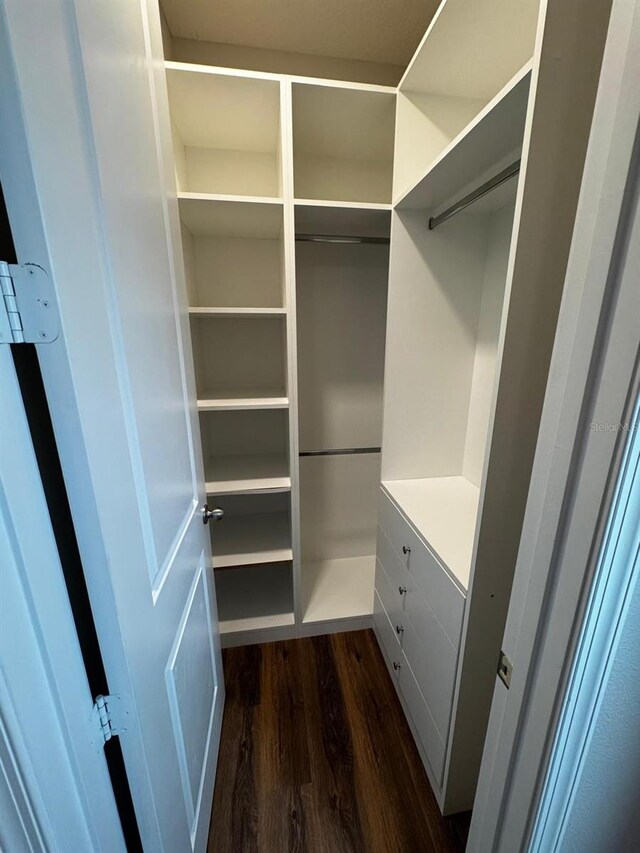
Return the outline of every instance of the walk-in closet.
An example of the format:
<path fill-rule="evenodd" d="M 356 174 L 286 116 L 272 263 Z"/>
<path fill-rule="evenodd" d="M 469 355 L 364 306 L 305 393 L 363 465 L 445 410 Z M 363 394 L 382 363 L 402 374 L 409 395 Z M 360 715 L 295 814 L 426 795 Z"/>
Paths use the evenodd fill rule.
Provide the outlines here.
<path fill-rule="evenodd" d="M 504 811 L 489 791 L 487 765 L 512 779 L 495 732 L 522 713 L 535 666 L 517 637 L 539 637 L 546 605 L 527 622 L 529 553 L 545 564 L 535 601 L 551 599 L 556 543 L 532 547 L 536 516 L 547 513 L 539 449 L 555 444 L 547 400 L 560 395 L 556 360 L 578 352 L 578 320 L 601 343 L 616 308 L 582 304 L 577 269 L 601 251 L 608 295 L 618 284 L 612 260 L 627 232 L 599 231 L 605 206 L 623 205 L 622 186 L 606 186 L 619 143 L 592 144 L 598 110 L 623 126 L 622 77 L 635 3 L 619 0 L 93 0 L 0 1 L 0 120 L 10 131 L 0 149 L 0 201 L 6 200 L 9 253 L 0 260 L 0 342 L 33 347 L 27 399 L 10 408 L 25 445 L 6 465 L 35 469 L 33 498 L 40 511 L 42 555 L 27 559 L 8 525 L 15 614 L 34 652 L 30 677 L 61 716 L 51 723 L 64 758 L 64 823 L 81 831 L 42 848 L 190 853 L 382 851 L 462 853 L 470 820 Z M 560 526 L 574 465 L 589 437 L 586 429 L 553 491 Z M 12 659 L 11 687 L 41 739 L 31 695 Z M 584 345 L 585 380 L 595 371 L 596 344 Z M 4 374 L 19 388 L 13 349 Z M 594 214 L 574 233 L 592 193 Z M 58 649 L 63 623 L 75 639 Z M 23 742 L 19 726 L 0 745 Z"/>
<path fill-rule="evenodd" d="M 223 647 L 373 626 L 441 808 L 448 813 L 471 808 L 514 566 L 562 279 L 562 266 L 580 174 L 580 153 L 561 148 L 564 128 L 584 126 L 591 81 L 576 82 L 574 68 L 550 81 L 550 57 L 568 22 L 545 20 L 538 3 L 445 0 L 435 14 L 397 87 L 167 60 L 166 67 L 208 501 L 225 515 L 211 530 L 214 574 Z M 563 163 L 564 183 L 556 236 L 543 235 L 539 217 L 559 193 L 543 172 L 552 151 Z M 586 92 L 562 117 L 552 88 Z M 547 266 L 530 257 L 548 252 Z"/>
<path fill-rule="evenodd" d="M 373 626 L 441 808 L 449 813 L 471 808 L 500 647 L 562 279 L 562 264 L 580 172 L 580 144 L 559 149 L 563 126 L 546 65 L 566 22 L 560 16 L 543 41 L 539 2 L 442 2 L 397 87 L 194 64 L 168 59 L 166 66 L 208 500 L 225 518 L 211 527 L 214 573 L 223 647 Z M 542 250 L 539 211 L 558 191 L 540 176 L 547 149 L 555 147 L 565 164 L 564 213 L 554 238 L 545 237 L 550 259 L 547 282 L 527 259 Z M 561 92 L 577 84 L 569 71 L 555 81 Z M 573 106 L 575 122 L 585 122 L 585 104 Z"/>

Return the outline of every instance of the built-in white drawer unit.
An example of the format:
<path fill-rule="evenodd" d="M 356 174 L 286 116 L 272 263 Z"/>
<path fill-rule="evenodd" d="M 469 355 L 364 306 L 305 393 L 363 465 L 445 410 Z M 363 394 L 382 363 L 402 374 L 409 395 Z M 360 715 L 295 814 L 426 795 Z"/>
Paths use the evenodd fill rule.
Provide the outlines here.
<path fill-rule="evenodd" d="M 457 648 L 460 640 L 465 601 L 465 594 L 433 554 L 428 546 L 402 514 L 386 493 L 382 489 L 379 506 L 379 525 L 383 530 L 401 565 L 405 567 L 424 597 L 452 644 Z"/>
<path fill-rule="evenodd" d="M 412 576 L 400 561 L 383 530 L 378 528 L 378 563 L 376 573 L 376 588 L 405 654 L 410 664 L 441 735 L 446 740 L 451 715 L 458 651 L 458 647 L 453 645 L 417 587 Z"/>
<path fill-rule="evenodd" d="M 375 627 L 388 668 L 393 677 L 405 708 L 411 716 L 412 727 L 433 778 L 441 784 L 452 713 L 456 675 L 465 603 L 464 592 L 434 555 L 427 544 L 383 490 L 381 494 L 377 543 Z"/>

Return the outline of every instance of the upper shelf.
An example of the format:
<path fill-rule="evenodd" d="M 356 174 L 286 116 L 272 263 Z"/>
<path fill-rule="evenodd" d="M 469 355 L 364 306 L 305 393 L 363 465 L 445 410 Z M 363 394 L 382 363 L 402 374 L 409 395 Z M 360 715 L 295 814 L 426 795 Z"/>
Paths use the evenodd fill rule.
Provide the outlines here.
<path fill-rule="evenodd" d="M 251 494 L 285 492 L 292 490 L 288 467 L 288 461 L 286 453 L 254 453 L 250 454 L 217 455 L 205 460 L 206 490 L 209 495 Z"/>
<path fill-rule="evenodd" d="M 389 238 L 391 217 L 391 205 L 383 204 L 370 205 L 345 202 L 337 203 L 316 202 L 309 200 L 295 200 L 295 227 L 296 235 L 330 235 L 350 237 L 362 237 Z"/>
<path fill-rule="evenodd" d="M 489 102 L 533 55 L 539 11 L 539 0 L 470 0 L 443 0 L 399 84 L 400 91 L 451 98 L 459 98 Z"/>
<path fill-rule="evenodd" d="M 415 184 L 397 199 L 396 206 L 402 208 L 426 208 L 433 212 L 442 205 L 467 192 L 471 187 L 489 177 L 489 172 L 498 170 L 520 156 L 523 138 L 531 76 L 531 62 L 528 62 L 450 143 L 417 179 Z"/>
<path fill-rule="evenodd" d="M 193 236 L 268 239 L 277 239 L 282 231 L 283 206 L 281 202 L 275 199 L 239 198 L 224 198 L 188 193 L 178 193 L 180 219 Z"/>
<path fill-rule="evenodd" d="M 230 75 L 191 68 L 179 68 L 174 64 L 166 70 L 171 116 L 174 133 L 174 152 L 179 190 L 192 192 L 280 197 L 281 192 L 280 121 L 280 86 L 278 81 L 251 76 Z"/>
<path fill-rule="evenodd" d="M 339 88 L 331 86 L 293 83 L 293 98 L 294 181 L 296 197 L 302 199 L 334 199 L 338 201 L 389 203 L 391 199 L 395 94 L 356 88 Z"/>
<path fill-rule="evenodd" d="M 288 561 L 292 559 L 291 532 L 289 516 L 287 512 L 267 512 L 225 517 L 224 524 L 216 528 L 212 535 L 213 568 L 222 568 Z"/>
<path fill-rule="evenodd" d="M 266 392 L 262 389 L 243 389 L 235 394 L 229 392 L 229 396 L 221 396 L 219 392 L 197 398 L 198 412 L 238 411 L 284 409 L 289 407 L 289 399 L 282 395 L 281 389 L 272 389 Z"/>
<path fill-rule="evenodd" d="M 467 128 L 472 128 L 485 111 L 523 72 L 533 58 L 539 10 L 539 0 L 446 0 L 441 5 L 416 52 L 399 86 L 397 109 L 393 191 L 395 201 L 406 195 L 422 178 L 426 172 Z"/>

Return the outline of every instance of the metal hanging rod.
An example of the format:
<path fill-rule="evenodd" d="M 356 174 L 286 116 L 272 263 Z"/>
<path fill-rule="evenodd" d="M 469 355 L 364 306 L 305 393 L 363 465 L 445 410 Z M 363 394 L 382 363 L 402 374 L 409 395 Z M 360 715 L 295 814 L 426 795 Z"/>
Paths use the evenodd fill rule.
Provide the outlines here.
<path fill-rule="evenodd" d="M 381 447 L 364 447 L 362 448 L 348 448 L 325 450 L 303 451 L 299 453 L 299 457 L 311 457 L 322 456 L 343 455 L 366 454 L 376 454 L 381 452 Z"/>
<path fill-rule="evenodd" d="M 520 170 L 521 159 L 518 159 L 495 176 L 448 208 L 442 213 L 435 217 L 430 217 L 428 224 L 429 230 L 432 230 L 505 182 L 517 174 Z"/>
<path fill-rule="evenodd" d="M 390 237 L 359 236 L 337 235 L 303 234 L 295 234 L 295 240 L 299 242 L 329 243 L 340 244 L 384 244 L 388 245 L 390 242 Z"/>

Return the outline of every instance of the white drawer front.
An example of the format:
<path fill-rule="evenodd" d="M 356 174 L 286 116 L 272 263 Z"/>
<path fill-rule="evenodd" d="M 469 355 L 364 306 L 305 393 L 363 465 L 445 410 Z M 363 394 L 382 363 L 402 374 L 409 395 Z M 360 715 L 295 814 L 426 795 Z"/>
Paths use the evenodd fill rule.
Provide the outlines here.
<path fill-rule="evenodd" d="M 402 606 L 403 602 L 396 587 L 392 585 L 386 572 L 380 560 L 376 560 L 375 590 L 381 601 L 394 630 L 402 624 Z M 396 631 L 399 640 L 400 638 L 400 633 Z"/>
<path fill-rule="evenodd" d="M 394 661 L 398 665 L 401 661 L 402 654 L 399 642 L 389 620 L 377 591 L 374 596 L 374 608 L 373 619 L 375 632 L 378 638 L 385 662 L 394 682 L 397 682 L 398 669 L 394 668 Z"/>
<path fill-rule="evenodd" d="M 378 558 L 380 581 L 376 575 L 376 586 L 394 628 L 398 625 L 403 629 L 399 634 L 402 647 L 410 663 L 420 688 L 430 709 L 442 738 L 446 740 L 451 712 L 458 654 L 458 648 L 454 647 L 415 583 L 414 579 L 401 562 L 383 530 L 378 527 Z M 408 591 L 401 595 L 398 588 L 404 588 Z"/>
<path fill-rule="evenodd" d="M 464 595 L 415 531 L 385 493 L 381 491 L 379 522 L 402 565 L 408 570 L 454 647 L 458 647 L 461 633 L 465 599 Z M 403 554 L 403 547 L 408 552 Z"/>
<path fill-rule="evenodd" d="M 383 528 L 379 525 L 377 537 L 377 558 L 384 568 L 388 581 L 392 588 L 394 597 L 400 610 L 404 610 L 407 596 L 417 590 L 415 579 L 407 569 L 392 546 Z M 406 589 L 406 593 L 401 591 Z"/>
<path fill-rule="evenodd" d="M 406 658 L 403 653 L 402 665 L 399 671 L 398 683 L 408 712 L 412 720 L 414 729 L 420 741 L 434 777 L 440 788 L 442 783 L 446 749 L 445 744 L 439 733 L 432 716 L 418 686 L 416 679 Z"/>
<path fill-rule="evenodd" d="M 453 700 L 457 660 L 457 653 L 440 627 L 433 629 L 433 622 L 430 628 L 431 640 L 426 644 L 420 641 L 411 621 L 407 619 L 403 624 L 402 647 L 443 741 L 447 740 Z"/>

